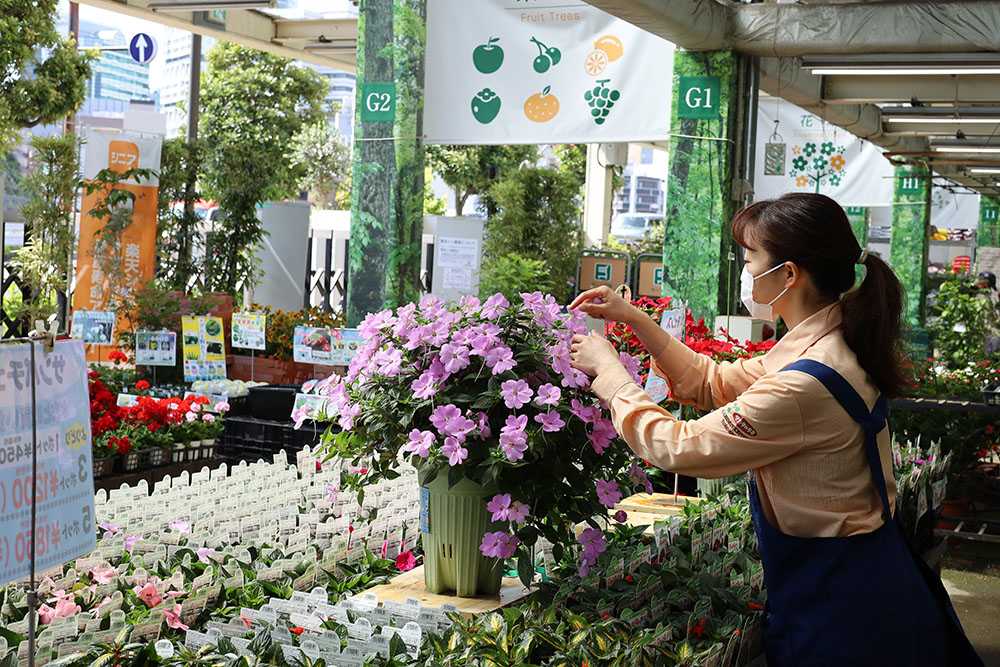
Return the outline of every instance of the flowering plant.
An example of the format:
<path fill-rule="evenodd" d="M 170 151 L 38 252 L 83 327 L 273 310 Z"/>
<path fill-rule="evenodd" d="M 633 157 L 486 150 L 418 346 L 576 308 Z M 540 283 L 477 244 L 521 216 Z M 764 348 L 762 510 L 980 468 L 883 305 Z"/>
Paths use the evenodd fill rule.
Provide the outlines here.
<path fill-rule="evenodd" d="M 583 316 L 564 313 L 553 297 L 535 293 L 522 294 L 523 304 L 512 307 L 503 295 L 497 294 L 483 302 L 471 297 L 449 306 L 434 298 L 369 315 L 358 328 L 365 341 L 344 377 L 330 376 L 315 389 L 334 406 L 342 432 L 329 429 L 322 438 L 332 454 L 368 464 L 366 473 L 345 475 L 344 487 L 362 490 L 366 484 L 394 477 L 398 457 L 406 458 L 420 470 L 424 484 L 445 473 L 451 486 L 464 478 L 485 485 L 496 485 L 500 492 L 488 500 L 487 510 L 505 529 L 485 534 L 480 550 L 489 557 L 508 558 L 516 554 L 528 564 L 529 550 L 541 535 L 552 544 L 557 558 L 582 546 L 581 568 L 586 569 L 599 554 L 604 540 L 595 517 L 606 514 L 635 483 L 645 488 L 645 475 L 637 465 L 630 469 L 629 449 L 615 445 L 616 431 L 603 408 L 588 391 L 589 379 L 569 363 L 571 336 L 587 331 Z M 575 527 L 586 520 L 593 527 L 577 541 Z"/>
<path fill-rule="evenodd" d="M 624 322 L 607 322 L 606 327 L 606 336 L 619 352 L 625 352 L 638 360 L 640 378 L 644 384 L 650 369 L 651 357 L 631 325 Z M 672 297 L 666 296 L 655 299 L 643 296 L 637 299 L 632 300 L 631 304 L 654 320 L 659 324 L 663 312 L 671 307 Z"/>

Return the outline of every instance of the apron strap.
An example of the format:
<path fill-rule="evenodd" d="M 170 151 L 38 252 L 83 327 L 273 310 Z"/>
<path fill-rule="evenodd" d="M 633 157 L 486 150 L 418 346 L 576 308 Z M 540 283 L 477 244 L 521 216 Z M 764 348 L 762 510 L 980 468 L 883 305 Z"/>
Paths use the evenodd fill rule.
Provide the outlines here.
<path fill-rule="evenodd" d="M 808 359 L 801 359 L 785 367 L 781 371 L 796 371 L 805 373 L 820 381 L 854 421 L 862 427 L 865 435 L 865 448 L 872 477 L 880 497 L 883 509 L 883 520 L 888 521 L 891 516 L 886 483 L 877 443 L 877 435 L 887 426 L 888 404 L 884 397 L 879 397 L 872 411 L 869 411 L 864 401 L 857 392 L 837 371 L 822 363 Z"/>

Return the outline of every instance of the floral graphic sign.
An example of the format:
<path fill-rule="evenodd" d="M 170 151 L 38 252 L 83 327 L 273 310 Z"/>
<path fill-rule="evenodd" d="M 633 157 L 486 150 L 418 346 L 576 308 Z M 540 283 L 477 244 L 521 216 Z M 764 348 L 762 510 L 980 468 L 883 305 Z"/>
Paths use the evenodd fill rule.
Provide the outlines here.
<path fill-rule="evenodd" d="M 820 143 L 810 141 L 800 145 L 793 146 L 792 150 L 794 157 L 789 175 L 794 178 L 796 188 L 809 190 L 818 193 L 824 184 L 839 188 L 845 175 L 846 160 L 844 156 L 846 148 L 842 145 L 836 145 L 831 140 Z"/>

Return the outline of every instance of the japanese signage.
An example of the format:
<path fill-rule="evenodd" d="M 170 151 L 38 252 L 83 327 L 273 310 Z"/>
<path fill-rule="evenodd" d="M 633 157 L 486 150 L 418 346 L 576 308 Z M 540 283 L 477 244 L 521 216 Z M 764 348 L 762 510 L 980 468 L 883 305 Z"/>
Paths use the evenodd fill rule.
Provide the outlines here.
<path fill-rule="evenodd" d="M 264 350 L 266 346 L 265 331 L 266 315 L 262 313 L 250 312 L 238 312 L 233 314 L 232 323 L 232 344 L 233 348 Z"/>
<path fill-rule="evenodd" d="M 670 42 L 580 0 L 554 3 L 541 0 L 435 0 L 427 9 L 424 127 L 428 144 L 591 143 L 666 140 L 670 128 L 671 71 L 674 47 Z M 364 102 L 377 99 L 366 94 Z"/>
<path fill-rule="evenodd" d="M 677 340 L 684 341 L 686 324 L 686 308 L 680 307 L 664 311 L 661 318 L 661 328 Z M 645 390 L 653 402 L 659 403 L 668 397 L 668 389 L 665 380 L 654 373 L 651 369 L 647 377 Z"/>
<path fill-rule="evenodd" d="M 295 328 L 293 346 L 293 357 L 296 362 L 328 365 L 347 366 L 364 343 L 357 329 L 332 329 L 300 326 Z"/>
<path fill-rule="evenodd" d="M 78 310 L 73 313 L 71 328 L 71 337 L 81 340 L 89 344 L 109 345 L 113 343 L 113 335 L 115 320 L 115 313 L 108 311 L 94 311 Z"/>
<path fill-rule="evenodd" d="M 154 332 L 150 331 L 138 331 L 136 335 L 136 364 L 151 366 L 174 366 L 176 362 L 176 333 L 171 331 Z"/>
<path fill-rule="evenodd" d="M 108 220 L 90 215 L 106 198 L 108 190 L 98 190 L 82 195 L 78 257 L 72 306 L 78 310 L 107 310 L 113 297 L 125 298 L 154 277 L 155 263 L 158 182 L 155 178 L 138 182 L 131 180 L 117 184 L 116 189 L 128 191 L 134 195 L 131 210 L 132 219 L 119 236 L 123 278 L 113 286 L 111 276 L 119 274 L 94 263 L 95 238 Z M 161 138 L 125 132 L 111 132 L 88 128 L 86 136 L 83 178 L 94 180 L 103 169 L 121 173 L 138 168 L 160 171 Z M 90 359 L 97 359 L 96 350 L 88 350 Z M 120 295 L 111 295 L 113 288 L 122 291 Z M 124 326 L 124 318 L 120 316 L 118 326 Z"/>
<path fill-rule="evenodd" d="M 79 341 L 58 341 L 53 352 L 45 352 L 39 344 L 35 350 L 37 445 L 37 473 L 35 478 L 36 520 L 34 532 L 31 523 L 32 487 L 32 448 L 31 349 L 28 343 L 0 346 L 0 464 L 0 585 L 29 576 L 31 545 L 34 540 L 36 570 L 44 571 L 92 551 L 96 545 L 89 400 L 87 393 L 87 370 L 83 344 Z"/>
<path fill-rule="evenodd" d="M 226 378 L 225 344 L 223 323 L 220 317 L 204 316 L 195 317 L 185 316 L 182 320 L 182 344 L 185 381 L 191 382 L 201 380 Z"/>

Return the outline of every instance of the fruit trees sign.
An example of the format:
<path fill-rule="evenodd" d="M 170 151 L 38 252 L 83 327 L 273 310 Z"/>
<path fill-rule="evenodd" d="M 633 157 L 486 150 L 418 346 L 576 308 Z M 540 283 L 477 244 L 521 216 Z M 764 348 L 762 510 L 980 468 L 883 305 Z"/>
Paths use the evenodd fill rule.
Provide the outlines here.
<path fill-rule="evenodd" d="M 572 1 L 555 6 L 544 0 L 436 0 L 428 5 L 424 119 L 425 139 L 428 143 L 449 144 L 583 143 L 663 140 L 669 135 L 671 76 L 673 45 L 585 3 Z"/>

